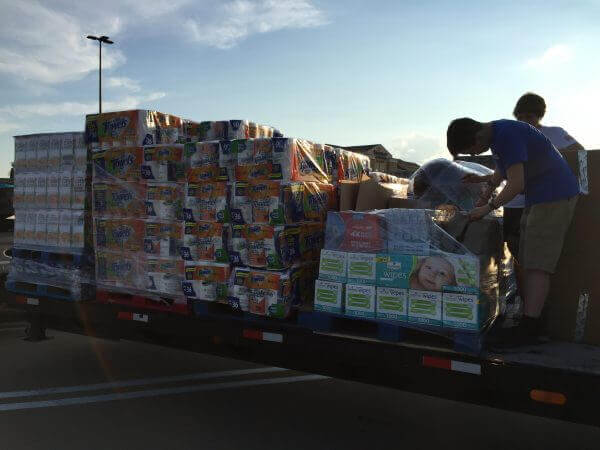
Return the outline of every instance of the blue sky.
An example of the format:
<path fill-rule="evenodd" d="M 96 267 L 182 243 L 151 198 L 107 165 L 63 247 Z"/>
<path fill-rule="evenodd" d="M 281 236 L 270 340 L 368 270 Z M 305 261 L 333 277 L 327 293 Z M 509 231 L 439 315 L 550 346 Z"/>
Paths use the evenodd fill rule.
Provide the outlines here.
<path fill-rule="evenodd" d="M 104 110 L 140 108 L 155 109 L 195 120 L 248 119 L 280 128 L 286 135 L 342 145 L 382 143 L 398 157 L 419 162 L 445 153 L 445 130 L 450 119 L 468 115 L 480 120 L 509 118 L 518 96 L 531 90 L 545 97 L 549 108 L 544 123 L 564 127 L 587 148 L 600 148 L 596 105 L 600 103 L 600 61 L 596 55 L 600 44 L 600 1 L 504 1 L 284 0 L 106 0 L 102 2 L 54 0 L 45 2 L 0 0 L 0 174 L 7 173 L 13 152 L 12 135 L 25 133 L 82 130 L 85 114 L 97 111 L 97 46 L 83 37 L 88 34 L 107 34 L 117 43 L 103 51 Z"/>

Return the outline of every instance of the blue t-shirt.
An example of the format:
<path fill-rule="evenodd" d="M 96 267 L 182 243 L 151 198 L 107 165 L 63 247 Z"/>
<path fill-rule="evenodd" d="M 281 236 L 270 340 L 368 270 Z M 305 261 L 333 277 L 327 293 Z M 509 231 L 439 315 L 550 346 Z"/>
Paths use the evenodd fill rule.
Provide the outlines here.
<path fill-rule="evenodd" d="M 578 181 L 570 168 L 562 156 L 542 133 L 534 127 L 524 122 L 509 120 L 498 120 L 492 122 L 493 134 L 491 149 L 497 166 L 502 176 L 506 178 L 506 172 L 508 168 L 517 163 L 523 163 L 524 168 L 525 186 L 524 192 L 526 206 L 571 198 L 579 193 Z"/>

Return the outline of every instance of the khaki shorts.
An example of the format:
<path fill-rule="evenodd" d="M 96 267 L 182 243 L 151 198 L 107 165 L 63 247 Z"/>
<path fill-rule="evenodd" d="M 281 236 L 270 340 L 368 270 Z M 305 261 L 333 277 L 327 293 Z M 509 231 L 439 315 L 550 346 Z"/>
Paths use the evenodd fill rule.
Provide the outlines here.
<path fill-rule="evenodd" d="M 548 203 L 541 203 L 525 208 L 521 221 L 521 232 L 519 248 L 519 263 L 526 269 L 538 269 L 553 274 L 562 251 L 565 236 L 571 223 L 578 196 L 572 198 Z"/>

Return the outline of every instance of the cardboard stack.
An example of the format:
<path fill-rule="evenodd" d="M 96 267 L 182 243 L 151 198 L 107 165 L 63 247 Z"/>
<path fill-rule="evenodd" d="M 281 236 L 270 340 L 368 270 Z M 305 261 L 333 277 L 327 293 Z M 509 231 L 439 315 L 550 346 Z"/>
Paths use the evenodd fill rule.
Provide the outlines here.
<path fill-rule="evenodd" d="M 478 331 L 487 320 L 487 313 L 479 294 L 480 283 L 478 258 L 463 249 L 463 253 L 450 253 L 440 249 L 449 247 L 442 242 L 451 238 L 437 227 L 432 219 L 432 211 L 391 209 L 374 213 L 364 213 L 349 211 L 336 213 L 330 212 L 327 221 L 325 248 L 321 253 L 318 279 L 315 289 L 315 310 L 326 312 L 438 327 L 473 330 Z"/>
<path fill-rule="evenodd" d="M 88 213 L 90 192 L 90 174 L 87 151 L 84 140 L 84 134 L 80 132 L 56 133 L 15 136 L 14 189 L 15 224 L 14 241 L 15 248 L 57 254 L 83 254 L 91 249 L 91 221 Z M 40 284 L 46 284 L 79 292 L 81 282 L 88 279 L 88 274 L 80 267 L 63 266 L 57 263 L 54 268 L 40 260 L 34 264 L 25 263 L 17 256 L 13 259 L 14 275 L 24 281 L 34 280 Z"/>

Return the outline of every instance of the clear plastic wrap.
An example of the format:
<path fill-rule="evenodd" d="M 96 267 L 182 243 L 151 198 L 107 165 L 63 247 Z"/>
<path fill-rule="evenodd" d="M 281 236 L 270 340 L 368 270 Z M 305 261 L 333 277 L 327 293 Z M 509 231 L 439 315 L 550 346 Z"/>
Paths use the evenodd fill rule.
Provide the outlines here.
<path fill-rule="evenodd" d="M 469 174 L 488 175 L 494 172 L 487 167 L 474 163 L 462 161 L 451 161 L 439 158 L 424 164 L 412 175 L 409 190 L 409 196 L 419 201 L 420 207 L 426 209 L 434 209 L 442 205 L 453 205 L 462 210 L 470 210 L 474 207 L 484 187 L 484 183 L 463 183 L 462 178 Z"/>
<path fill-rule="evenodd" d="M 498 219 L 490 218 L 485 225 L 468 231 L 469 223 L 463 221 L 464 216 L 442 211 L 415 209 L 390 209 L 364 213 L 350 212 L 329 212 L 326 226 L 325 247 L 320 256 L 319 280 L 315 289 L 315 310 L 393 323 L 409 328 L 415 328 L 451 337 L 457 332 L 483 332 L 499 313 L 499 287 L 503 275 L 499 269 L 502 244 L 501 227 Z M 482 239 L 489 245 L 475 245 Z"/>
<path fill-rule="evenodd" d="M 278 130 L 270 126 L 260 125 L 250 121 L 244 120 L 212 121 L 196 122 L 189 120 L 183 120 L 183 129 L 185 138 L 185 142 L 197 142 L 215 140 L 226 140 L 256 138 L 283 137 L 282 133 Z"/>

